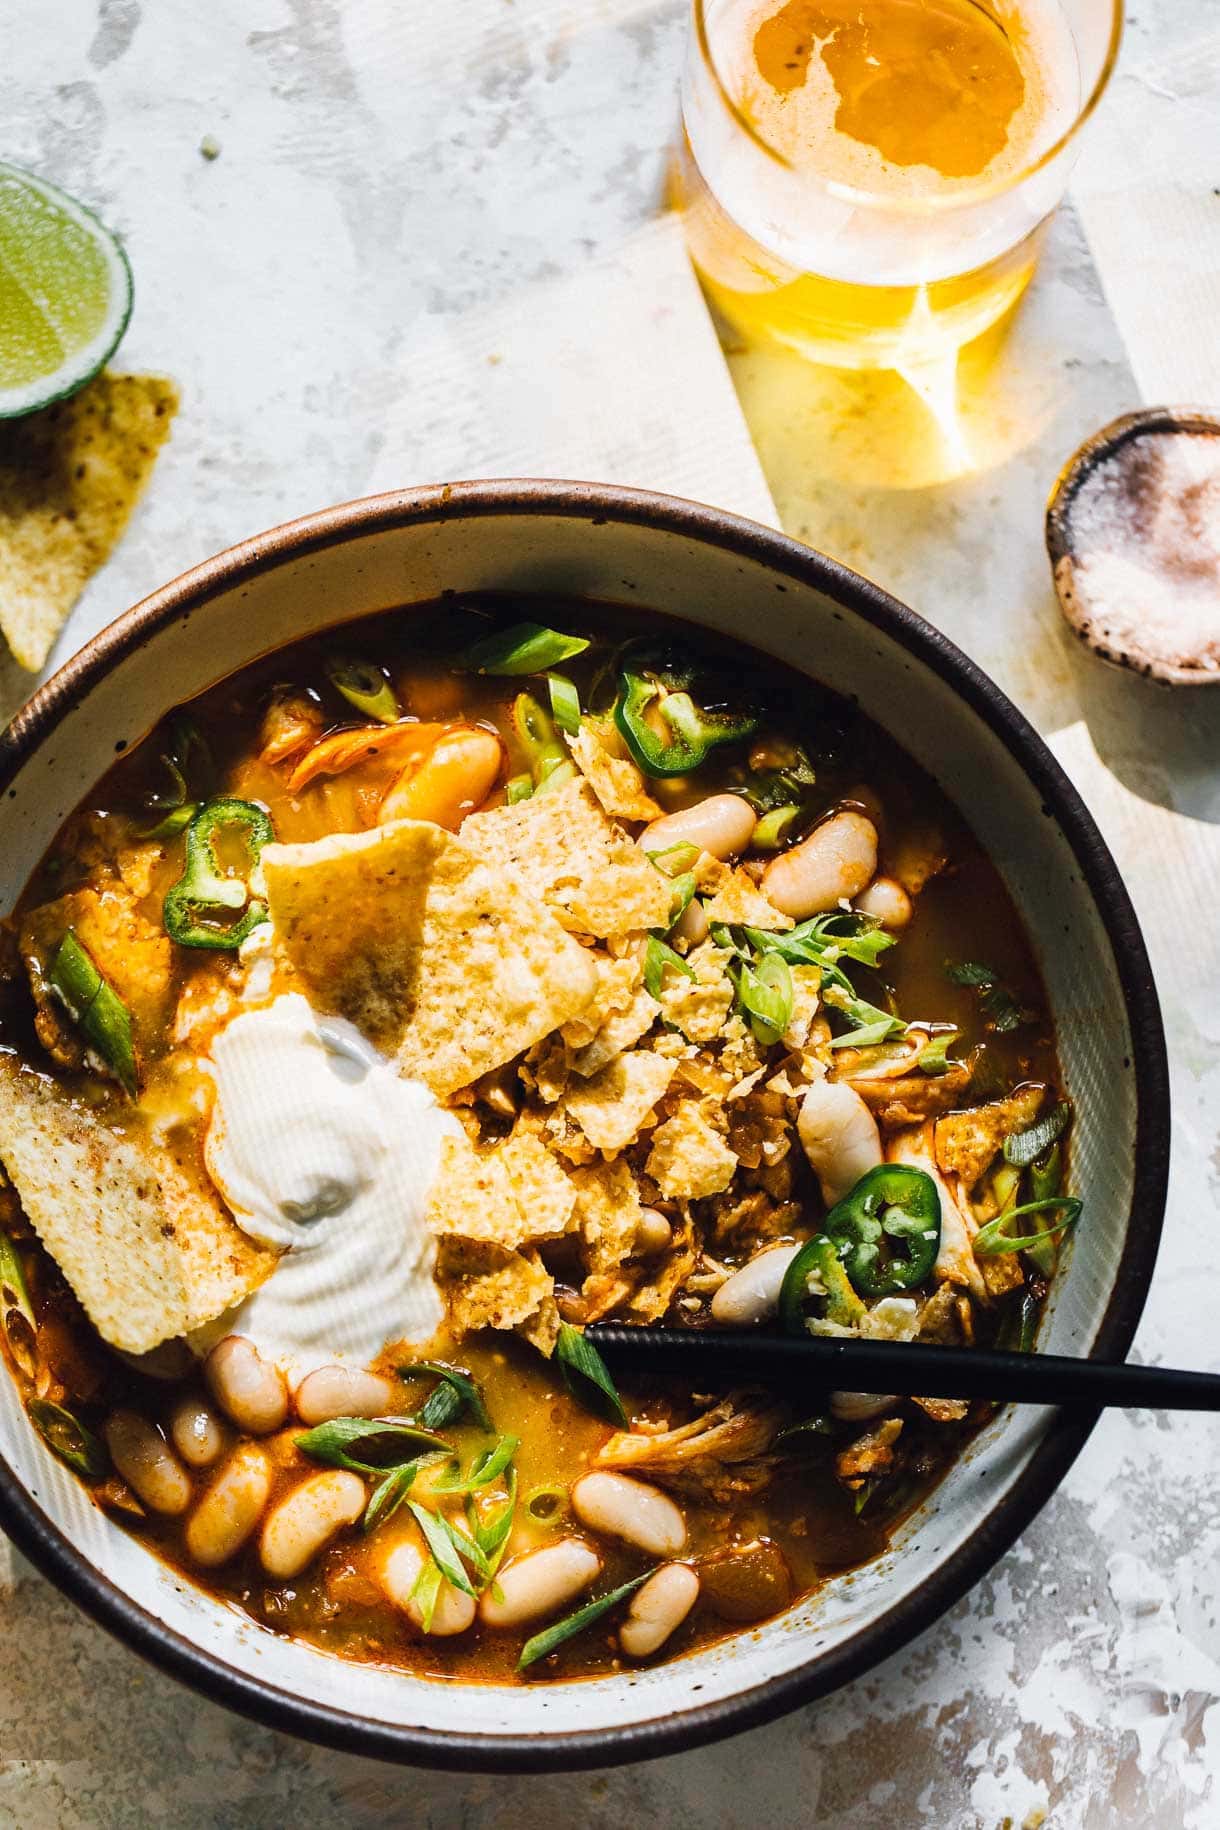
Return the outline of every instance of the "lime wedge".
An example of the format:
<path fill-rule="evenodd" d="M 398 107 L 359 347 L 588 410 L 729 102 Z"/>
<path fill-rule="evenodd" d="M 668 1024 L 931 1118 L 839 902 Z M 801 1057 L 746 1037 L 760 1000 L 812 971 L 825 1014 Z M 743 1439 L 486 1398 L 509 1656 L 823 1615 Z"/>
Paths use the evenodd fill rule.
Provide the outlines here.
<path fill-rule="evenodd" d="M 0 420 L 25 414 L 76 391 L 104 365 L 123 335 L 132 309 L 132 280 L 127 258 L 116 239 L 93 214 L 57 187 L 20 169 L 0 162 Z"/>

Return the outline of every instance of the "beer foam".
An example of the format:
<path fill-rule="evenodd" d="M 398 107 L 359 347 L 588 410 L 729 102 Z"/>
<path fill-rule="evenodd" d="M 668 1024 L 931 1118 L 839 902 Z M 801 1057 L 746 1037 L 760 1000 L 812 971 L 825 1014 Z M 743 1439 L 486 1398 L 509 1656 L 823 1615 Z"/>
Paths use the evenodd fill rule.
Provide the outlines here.
<path fill-rule="evenodd" d="M 1022 100 L 1007 123 L 1005 144 L 981 170 L 962 177 L 948 176 L 930 164 L 900 164 L 885 156 L 878 148 L 843 131 L 835 122 L 843 99 L 821 52 L 835 33 L 815 43 L 803 81 L 781 92 L 760 74 L 754 48 L 756 33 L 779 14 L 783 0 L 729 0 L 716 9 L 711 30 L 718 73 L 725 90 L 762 140 L 796 170 L 827 183 L 901 204 L 904 200 L 944 200 L 1017 177 L 1047 151 L 1070 125 L 1081 100 L 1078 59 L 1068 22 L 1055 0 L 1022 0 L 1021 7 L 997 10 L 996 31 L 1003 31 L 1025 85 Z"/>

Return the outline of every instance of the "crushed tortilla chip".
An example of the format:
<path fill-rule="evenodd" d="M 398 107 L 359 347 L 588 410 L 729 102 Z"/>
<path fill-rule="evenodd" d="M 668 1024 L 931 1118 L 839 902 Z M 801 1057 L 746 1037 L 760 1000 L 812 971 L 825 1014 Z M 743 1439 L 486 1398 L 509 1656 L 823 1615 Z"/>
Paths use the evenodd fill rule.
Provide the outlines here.
<path fill-rule="evenodd" d="M 616 958 L 595 951 L 592 955 L 597 971 L 597 986 L 593 997 L 579 1016 L 563 1026 L 563 1039 L 574 1050 L 579 1050 L 591 1042 L 610 1017 L 629 1008 L 643 977 L 643 961 L 635 951 Z"/>
<path fill-rule="evenodd" d="M 667 925 L 672 892 L 670 882 L 604 813 L 589 783 L 581 778 L 553 792 L 470 816 L 463 822 L 462 837 L 487 863 L 513 871 L 526 888 L 541 899 L 566 929 L 603 938 Z"/>
<path fill-rule="evenodd" d="M 661 816 L 663 810 L 648 793 L 643 773 L 629 756 L 613 723 L 585 715 L 578 733 L 568 738 L 568 746 L 577 765 L 588 780 L 607 815 L 648 823 Z"/>
<path fill-rule="evenodd" d="M 523 1218 L 526 1240 L 535 1241 L 561 1236 L 570 1229 L 576 1202 L 576 1191 L 570 1179 L 536 1134 L 526 1126 L 519 1125 L 496 1152 L 506 1171 L 511 1190 Z"/>
<path fill-rule="evenodd" d="M 674 1063 L 644 1049 L 618 1056 L 580 1088 L 570 1089 L 565 1098 L 565 1111 L 576 1121 L 591 1144 L 608 1154 L 620 1151 L 634 1140 L 667 1089 L 674 1072 Z"/>
<path fill-rule="evenodd" d="M 942 1173 L 958 1175 L 966 1189 L 972 1189 L 998 1153 L 1007 1137 L 1027 1129 L 1035 1122 L 1046 1094 L 1045 1085 L 1031 1083 L 1020 1087 L 1006 1097 L 977 1107 L 951 1113 L 937 1120 L 935 1131 L 936 1159 Z"/>
<path fill-rule="evenodd" d="M 117 1131 L 105 1110 L 95 1111 L 47 1076 L 23 1068 L 12 1054 L 0 1054 L 0 1157 L 27 1216 L 104 1340 L 122 1351 L 140 1354 L 215 1319 L 260 1285 L 273 1271 L 279 1254 L 256 1244 L 237 1225 L 189 1151 L 180 1155 L 146 1130 Z"/>
<path fill-rule="evenodd" d="M 474 1241 L 491 1241 L 510 1249 L 523 1244 L 529 1238 L 500 1151 L 478 1152 L 464 1133 L 459 1136 L 444 1136 L 424 1221 L 430 1231 L 439 1236 L 452 1235 Z"/>
<path fill-rule="evenodd" d="M 610 1015 L 592 1041 L 572 1057 L 573 1072 L 582 1077 L 589 1078 L 618 1056 L 633 1048 L 650 1030 L 660 1011 L 658 1001 L 641 987 L 635 994 L 631 1003 L 625 1010 Z"/>
<path fill-rule="evenodd" d="M 571 1067 L 571 1053 L 559 1032 L 544 1038 L 529 1050 L 522 1065 L 521 1074 L 526 1086 L 532 1089 L 542 1104 L 553 1104 L 560 1099 L 569 1082 Z"/>
<path fill-rule="evenodd" d="M 792 918 L 777 910 L 745 870 L 718 860 L 704 851 L 695 862 L 694 871 L 708 921 L 734 925 L 746 925 L 765 931 L 787 930 L 794 925 Z"/>
<path fill-rule="evenodd" d="M 733 954 L 708 939 L 693 949 L 685 962 L 696 975 L 693 980 L 675 970 L 666 971 L 660 995 L 661 1009 L 666 1020 L 675 1026 L 692 1042 L 709 1042 L 720 1033 L 734 1001 L 734 986 L 725 969 Z"/>
<path fill-rule="evenodd" d="M 656 1129 L 645 1172 L 655 1180 L 663 1195 L 672 1199 L 699 1199 L 721 1192 L 728 1187 L 738 1166 L 738 1158 L 708 1119 L 700 1102 L 692 1100 L 683 1102 L 673 1116 Z"/>
<path fill-rule="evenodd" d="M 85 583 L 105 562 L 121 536 L 168 434 L 179 401 L 177 386 L 162 377 L 102 373 L 72 397 L 30 415 L 0 424 L 0 627 L 19 665 L 33 672 L 40 669 Z"/>
<path fill-rule="evenodd" d="M 628 1165 L 619 1159 L 576 1170 L 572 1177 L 576 1192 L 576 1219 L 586 1264 L 591 1274 L 601 1276 L 616 1272 L 634 1252 L 642 1210 L 636 1178 Z"/>
<path fill-rule="evenodd" d="M 429 822 L 399 821 L 359 834 L 336 834 L 307 844 L 266 846 L 261 858 L 277 942 L 317 1007 L 347 1016 L 408 1075 L 416 1075 L 443 1097 L 503 1064 L 582 1010 L 594 993 L 596 976 L 591 957 L 513 877 L 481 861 L 464 842 Z"/>
<path fill-rule="evenodd" d="M 552 1288 L 543 1298 L 538 1308 L 517 1326 L 516 1332 L 545 1357 L 550 1358 L 554 1351 L 562 1326 L 562 1320 Z"/>
<path fill-rule="evenodd" d="M 646 1273 L 627 1303 L 625 1313 L 632 1322 L 646 1324 L 659 1321 L 666 1315 L 677 1293 L 695 1268 L 698 1253 L 696 1245 L 694 1225 L 688 1209 L 683 1207 L 681 1225 L 674 1227 L 672 1243 L 657 1266 Z"/>
<path fill-rule="evenodd" d="M 438 1253 L 437 1276 L 448 1305 L 450 1325 L 460 1334 L 472 1333 L 484 1327 L 504 1331 L 520 1328 L 538 1318 L 553 1295 L 553 1280 L 535 1253 L 523 1253 L 491 1243 L 446 1237 L 441 1240 Z"/>

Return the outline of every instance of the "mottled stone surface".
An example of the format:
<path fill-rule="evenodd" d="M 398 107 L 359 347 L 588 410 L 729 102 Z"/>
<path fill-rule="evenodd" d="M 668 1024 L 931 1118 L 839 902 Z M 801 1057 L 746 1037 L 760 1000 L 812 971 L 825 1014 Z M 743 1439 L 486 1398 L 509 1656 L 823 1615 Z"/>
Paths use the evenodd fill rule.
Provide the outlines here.
<path fill-rule="evenodd" d="M 99 0 L 12 0 L 0 15 L 0 108 L 4 156 L 37 166 L 93 201 L 129 240 L 139 291 L 124 363 L 173 373 L 185 405 L 151 492 L 115 560 L 85 594 L 58 658 L 138 596 L 225 543 L 312 506 L 455 469 L 464 450 L 484 475 L 494 454 L 470 364 L 495 366 L 513 297 L 556 286 L 587 258 L 614 259 L 657 209 L 683 29 L 681 0 L 212 0 Z M 752 1822 L 842 1830 L 880 1823 L 964 1830 L 1047 1821 L 1063 1830 L 1203 1830 L 1220 1820 L 1220 1459 L 1212 1421 L 1111 1415 L 1099 1429 L 1062 1490 L 988 1580 L 913 1647 L 829 1701 L 721 1747 L 601 1775 L 510 1780 L 400 1772 L 255 1729 L 170 1684 L 112 1642 L 0 1545 L 0 1822 L 29 1830 L 330 1822 L 366 1826 L 721 1826 Z M 1051 593 L 1038 524 L 1056 469 L 1083 435 L 1139 398 L 1077 225 L 1065 214 L 997 367 L 965 376 L 965 435 L 974 468 L 957 481 L 921 407 L 898 392 L 829 380 L 784 357 L 736 353 L 732 370 L 785 526 L 887 583 L 968 648 L 1021 702 L 1077 777 L 1116 851 L 1149 934 L 1173 1054 L 1176 1126 L 1171 1220 L 1138 1348 L 1140 1356 L 1205 1364 L 1215 1356 L 1220 1153 L 1220 694 L 1172 697 L 1102 669 L 1064 635 Z M 1177 24 L 1164 5 L 1133 22 L 1131 84 Z M 663 406 L 647 438 L 649 479 L 696 487 L 659 443 Z M 626 426 L 612 461 L 624 475 L 641 428 Z M 0 688 L 9 709 L 29 684 L 10 670 Z M 533 454 L 525 434 L 504 467 L 526 469 Z M 621 362 L 609 313 L 605 362 Z M 207 134 L 221 145 L 213 163 L 197 151 Z M 1211 0 L 1188 30 L 1216 24 Z"/>

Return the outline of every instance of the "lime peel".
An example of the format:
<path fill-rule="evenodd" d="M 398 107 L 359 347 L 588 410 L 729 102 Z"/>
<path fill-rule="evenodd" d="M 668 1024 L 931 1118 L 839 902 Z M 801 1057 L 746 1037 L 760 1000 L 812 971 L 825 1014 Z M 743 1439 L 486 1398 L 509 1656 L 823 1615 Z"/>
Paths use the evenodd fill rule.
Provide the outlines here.
<path fill-rule="evenodd" d="M 0 161 L 0 420 L 26 415 L 74 393 L 100 371 L 117 346 L 130 319 L 133 297 L 132 273 L 122 245 L 91 211 L 53 184 L 22 169 Z"/>

